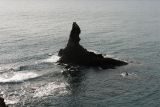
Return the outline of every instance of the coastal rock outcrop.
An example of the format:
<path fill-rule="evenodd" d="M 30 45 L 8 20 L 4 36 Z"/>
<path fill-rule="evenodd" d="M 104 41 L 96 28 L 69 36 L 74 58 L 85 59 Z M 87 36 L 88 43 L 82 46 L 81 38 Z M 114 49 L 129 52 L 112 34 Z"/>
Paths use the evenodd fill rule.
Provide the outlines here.
<path fill-rule="evenodd" d="M 70 33 L 69 39 L 67 45 L 64 49 L 60 49 L 59 53 L 57 54 L 60 56 L 60 60 L 57 62 L 62 63 L 72 65 L 74 64 L 79 65 L 89 66 L 100 67 L 104 69 L 115 68 L 113 67 L 127 65 L 127 63 L 123 61 L 118 60 L 110 58 L 106 58 L 101 55 L 103 54 L 96 54 L 93 52 L 91 52 L 84 48 L 79 44 L 80 40 L 80 38 L 79 36 L 81 32 L 80 28 L 75 21 L 74 23 L 73 21 L 72 29 Z"/>
<path fill-rule="evenodd" d="M 1 96 L 0 98 L 0 107 L 8 107 L 5 103 L 3 98 Z"/>

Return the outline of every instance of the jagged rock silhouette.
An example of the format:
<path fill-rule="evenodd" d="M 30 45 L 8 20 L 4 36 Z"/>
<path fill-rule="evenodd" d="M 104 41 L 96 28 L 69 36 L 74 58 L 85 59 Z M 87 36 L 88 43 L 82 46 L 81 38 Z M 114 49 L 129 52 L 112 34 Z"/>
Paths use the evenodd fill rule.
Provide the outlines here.
<path fill-rule="evenodd" d="M 127 63 L 123 61 L 110 58 L 105 58 L 101 55 L 103 54 L 96 54 L 93 52 L 86 51 L 88 50 L 84 48 L 78 43 L 80 42 L 80 38 L 79 36 L 81 32 L 80 28 L 77 24 L 76 22 L 73 22 L 72 28 L 69 39 L 67 45 L 64 49 L 60 49 L 59 53 L 57 54 L 61 57 L 59 61 L 57 62 L 61 63 L 72 64 L 70 65 L 75 64 L 80 65 L 91 66 L 100 67 L 104 69 L 115 68 L 113 67 L 127 65 Z"/>

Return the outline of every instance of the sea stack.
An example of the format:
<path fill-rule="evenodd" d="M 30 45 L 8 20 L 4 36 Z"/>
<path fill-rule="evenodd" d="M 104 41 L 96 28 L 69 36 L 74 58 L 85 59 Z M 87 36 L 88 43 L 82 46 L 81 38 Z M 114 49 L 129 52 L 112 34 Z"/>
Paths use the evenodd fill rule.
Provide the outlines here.
<path fill-rule="evenodd" d="M 60 60 L 58 62 L 63 64 L 76 65 L 74 64 L 78 65 L 91 66 L 96 67 L 100 67 L 104 69 L 108 69 L 117 67 L 118 66 L 128 65 L 127 64 L 127 63 L 123 61 L 118 60 L 110 58 L 106 58 L 101 55 L 103 54 L 95 54 L 94 52 L 86 51 L 88 50 L 84 48 L 78 43 L 80 42 L 80 38 L 79 36 L 81 32 L 80 28 L 76 22 L 73 22 L 72 29 L 70 33 L 69 39 L 67 45 L 64 49 L 60 49 L 59 53 L 57 54 L 60 56 Z"/>
<path fill-rule="evenodd" d="M 8 107 L 5 103 L 3 98 L 1 96 L 0 98 L 0 107 Z"/>

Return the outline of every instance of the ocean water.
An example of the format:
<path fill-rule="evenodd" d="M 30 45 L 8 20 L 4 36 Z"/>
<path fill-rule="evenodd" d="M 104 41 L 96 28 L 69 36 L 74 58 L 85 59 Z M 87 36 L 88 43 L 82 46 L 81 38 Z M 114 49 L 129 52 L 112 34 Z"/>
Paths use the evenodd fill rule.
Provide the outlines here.
<path fill-rule="evenodd" d="M 0 96 L 5 97 L 5 102 L 11 107 L 160 107 L 160 102 L 160 53 L 160 0 L 0 0 Z M 75 20 L 78 23 L 82 31 L 81 36 L 81 45 L 90 50 L 115 58 L 127 61 L 129 64 L 125 66 L 114 69 L 103 70 L 99 68 L 89 67 L 85 67 L 74 75 L 63 75 L 63 66 L 60 66 L 55 63 L 59 58 L 56 53 L 61 49 L 65 47 L 68 39 L 72 24 Z M 129 76 L 125 76 L 125 72 L 129 72 Z"/>

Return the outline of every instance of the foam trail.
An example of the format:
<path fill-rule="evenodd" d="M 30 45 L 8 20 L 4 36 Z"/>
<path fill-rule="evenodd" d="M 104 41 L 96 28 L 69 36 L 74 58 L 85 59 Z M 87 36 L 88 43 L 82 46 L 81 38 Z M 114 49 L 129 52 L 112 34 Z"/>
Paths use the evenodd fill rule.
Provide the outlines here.
<path fill-rule="evenodd" d="M 58 91 L 59 94 L 66 93 L 66 84 L 62 83 L 57 84 L 54 82 L 50 83 L 49 83 L 43 86 L 36 89 L 33 97 L 40 97 L 47 96 L 51 94 L 54 94 L 56 92 L 57 93 Z"/>
<path fill-rule="evenodd" d="M 0 83 L 4 83 L 15 82 L 22 82 L 22 81 L 34 78 L 38 77 L 39 75 L 35 73 L 31 72 L 11 72 L 13 73 L 8 73 L 4 75 L 1 75 L 0 78 Z"/>

